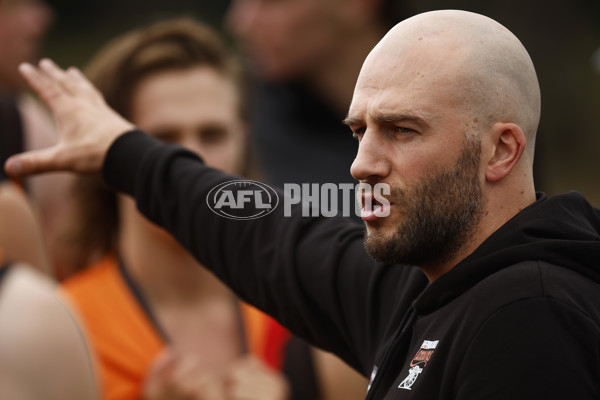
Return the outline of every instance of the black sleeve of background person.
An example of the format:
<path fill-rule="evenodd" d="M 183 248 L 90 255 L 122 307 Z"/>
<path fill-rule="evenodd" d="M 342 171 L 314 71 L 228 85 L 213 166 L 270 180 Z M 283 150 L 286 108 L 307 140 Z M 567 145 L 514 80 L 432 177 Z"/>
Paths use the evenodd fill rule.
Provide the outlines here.
<path fill-rule="evenodd" d="M 4 163 L 10 156 L 24 151 L 22 127 L 21 117 L 14 98 L 0 95 L 0 181 L 9 179 L 4 170 Z"/>
<path fill-rule="evenodd" d="M 4 277 L 6 276 L 11 267 L 11 264 L 7 262 L 5 263 L 0 265 L 0 286 L 2 282 Z"/>
<path fill-rule="evenodd" d="M 113 143 L 106 157 L 103 171 L 106 182 L 111 186 L 135 197 L 139 209 L 151 220 L 167 229 L 199 260 L 231 287 L 243 299 L 272 315 L 293 332 L 311 343 L 336 354 L 365 375 L 370 373 L 377 348 L 385 329 L 400 319 L 418 293 L 423 289 L 427 282 L 420 270 L 410 267 L 386 266 L 375 263 L 365 252 L 363 244 L 363 228 L 341 218 L 303 218 L 296 207 L 292 217 L 284 217 L 282 204 L 270 215 L 254 220 L 231 220 L 218 216 L 206 205 L 206 195 L 216 185 L 236 178 L 203 165 L 197 156 L 179 147 L 165 145 L 138 130 L 124 134 Z"/>
<path fill-rule="evenodd" d="M 456 400 L 488 399 L 517 400 L 546 399 L 572 399 L 585 400 L 600 399 L 600 365 L 596 362 L 600 357 L 600 332 L 598 327 L 580 311 L 555 299 L 537 298 L 516 302 L 498 311 L 482 327 L 466 352 L 457 376 L 455 396 Z"/>
<path fill-rule="evenodd" d="M 285 348 L 283 371 L 287 378 L 290 386 L 291 400 L 318 400 L 322 399 L 316 373 L 316 368 L 314 361 L 313 353 L 310 346 L 304 341 L 296 336 L 292 336 Z"/>

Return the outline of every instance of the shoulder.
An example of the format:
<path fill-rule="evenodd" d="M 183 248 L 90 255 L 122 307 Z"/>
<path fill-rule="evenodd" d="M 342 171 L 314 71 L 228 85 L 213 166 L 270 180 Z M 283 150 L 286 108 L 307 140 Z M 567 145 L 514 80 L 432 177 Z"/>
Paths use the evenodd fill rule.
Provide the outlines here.
<path fill-rule="evenodd" d="M 139 321 L 146 318 L 144 314 L 124 280 L 119 270 L 118 261 L 109 255 L 97 262 L 62 282 L 59 290 L 73 305 L 83 320 L 93 342 L 112 340 L 120 341 L 125 336 L 123 326 L 131 327 L 139 325 Z"/>
<path fill-rule="evenodd" d="M 0 293 L 0 331 L 2 335 L 0 340 L 7 339 L 14 343 L 26 343 L 43 346 L 54 340 L 64 340 L 71 334 L 70 340 L 77 337 L 77 341 L 83 343 L 82 336 L 75 316 L 70 309 L 68 302 L 56 290 L 56 283 L 34 269 L 22 264 L 12 265 L 4 280 Z"/>
<path fill-rule="evenodd" d="M 97 263 L 90 266 L 70 277 L 61 283 L 59 290 L 73 305 L 83 320 L 88 331 L 94 342 L 98 336 L 105 337 L 111 332 L 116 335 L 120 330 L 119 323 L 127 324 L 135 315 L 137 321 L 138 308 L 119 271 L 117 262 L 114 258 L 106 256 Z"/>
<path fill-rule="evenodd" d="M 12 384 L 16 382 L 32 382 L 26 389 L 48 399 L 68 398 L 95 399 L 96 386 L 91 357 L 85 338 L 77 319 L 66 301 L 57 294 L 54 282 L 37 271 L 23 265 L 15 265 L 8 272 L 0 290 L 0 353 L 0 365 L 6 363 L 14 373 Z"/>
<path fill-rule="evenodd" d="M 83 321 L 84 325 L 97 354 L 105 361 L 109 358 L 112 363 L 110 367 L 122 367 L 121 373 L 133 365 L 137 368 L 147 367 L 147 361 L 152 359 L 162 348 L 164 344 L 149 319 L 125 281 L 119 269 L 117 260 L 112 257 L 108 256 L 63 282 L 61 286 L 61 291 L 72 303 Z"/>
<path fill-rule="evenodd" d="M 485 330 L 492 326 L 502 326 L 505 331 L 519 332 L 523 329 L 540 333 L 552 329 L 555 333 L 562 331 L 571 336 L 571 332 L 576 325 L 579 337 L 600 335 L 600 285 L 582 274 L 567 268 L 541 261 L 526 261 L 514 265 L 486 278 L 472 289 L 467 301 L 477 300 L 479 311 L 480 330 Z M 546 333 L 545 337 L 552 336 Z"/>
<path fill-rule="evenodd" d="M 600 297 L 600 284 L 582 274 L 569 268 L 542 261 L 523 261 L 492 274 L 482 280 L 470 290 L 472 295 L 486 296 L 492 298 L 496 297 L 500 300 L 509 302 L 531 298 L 553 298 L 568 301 L 576 301 L 578 296 L 573 296 L 574 293 L 583 292 L 596 298 Z"/>
<path fill-rule="evenodd" d="M 120 278 L 116 259 L 110 256 L 106 256 L 98 262 L 89 266 L 65 280 L 61 284 L 61 290 L 66 293 L 71 297 L 78 300 L 88 299 L 88 301 L 98 296 L 105 294 L 106 291 L 113 289 Z"/>
<path fill-rule="evenodd" d="M 8 181 L 0 182 L 0 216 L 2 216 L 3 225 L 9 226 L 11 220 L 27 219 L 33 219 L 33 215 L 30 209 L 28 201 L 23 192 L 18 186 Z"/>
<path fill-rule="evenodd" d="M 457 376 L 457 398 L 523 399 L 530 398 L 596 398 L 600 389 L 596 380 L 599 372 L 598 355 L 600 351 L 600 316 L 598 311 L 600 302 L 598 285 L 578 273 L 562 267 L 542 262 L 531 261 L 518 264 L 490 276 L 472 289 L 479 303 L 477 312 L 463 314 L 462 318 L 471 325 L 472 333 L 461 349 L 461 361 Z"/>
<path fill-rule="evenodd" d="M 510 319 L 511 314 L 519 315 L 530 312 L 529 321 L 541 323 L 544 317 L 550 325 L 557 322 L 558 314 L 567 314 L 576 319 L 585 320 L 590 323 L 590 327 L 596 326 L 600 330 L 600 285 L 583 275 L 567 268 L 540 261 L 525 261 L 506 268 L 487 277 L 467 291 L 457 300 L 457 304 L 467 318 L 471 320 L 474 325 L 482 326 L 494 319 Z M 553 313 L 538 313 L 540 308 L 557 311 Z M 562 321 L 558 326 L 568 329 Z"/>
<path fill-rule="evenodd" d="M 2 182 L 0 185 L 0 221 L 2 221 L 0 228 L 0 246 L 5 250 L 5 259 L 9 260 L 26 262 L 31 265 L 43 270 L 48 270 L 48 265 L 45 253 L 39 224 L 35 213 L 31 204 L 20 187 L 13 183 L 9 182 Z"/>

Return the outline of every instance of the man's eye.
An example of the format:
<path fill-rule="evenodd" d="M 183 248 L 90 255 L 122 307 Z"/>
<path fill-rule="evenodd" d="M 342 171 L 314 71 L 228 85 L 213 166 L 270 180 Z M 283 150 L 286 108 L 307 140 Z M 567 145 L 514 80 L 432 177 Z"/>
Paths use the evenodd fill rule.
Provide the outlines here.
<path fill-rule="evenodd" d="M 395 126 L 393 127 L 393 131 L 395 134 L 402 135 L 406 135 L 415 133 L 417 132 L 413 129 L 399 126 Z"/>
<path fill-rule="evenodd" d="M 223 141 L 227 138 L 227 133 L 226 129 L 218 127 L 210 127 L 204 129 L 199 133 L 200 139 L 203 143 L 208 144 L 217 144 Z"/>
<path fill-rule="evenodd" d="M 175 143 L 177 140 L 177 134 L 173 132 L 163 131 L 155 131 L 157 132 L 152 132 L 152 135 L 157 139 L 163 142 L 170 143 Z"/>
<path fill-rule="evenodd" d="M 364 134 L 366 130 L 366 128 L 362 127 L 364 128 L 352 129 L 352 136 L 357 139 L 360 140 Z"/>

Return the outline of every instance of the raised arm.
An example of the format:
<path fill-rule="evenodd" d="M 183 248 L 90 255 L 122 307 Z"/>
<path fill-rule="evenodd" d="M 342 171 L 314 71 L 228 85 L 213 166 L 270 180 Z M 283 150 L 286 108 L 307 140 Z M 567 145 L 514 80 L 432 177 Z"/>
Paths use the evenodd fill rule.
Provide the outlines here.
<path fill-rule="evenodd" d="M 217 215 L 209 208 L 206 199 L 211 189 L 225 182 L 239 178 L 204 166 L 194 154 L 176 146 L 167 146 L 138 131 L 132 131 L 118 138 L 108 152 L 103 172 L 106 182 L 118 190 L 132 195 L 143 214 L 172 233 L 199 261 L 214 272 L 245 300 L 274 316 L 295 333 L 312 343 L 335 353 L 366 374 L 373 360 L 365 360 L 364 354 L 371 353 L 384 328 L 406 309 L 426 283 L 424 275 L 416 268 L 380 265 L 374 262 L 364 250 L 362 227 L 340 218 L 303 218 L 299 208 L 292 208 L 291 216 L 285 216 L 284 207 L 278 207 L 271 213 L 259 219 L 247 220 L 233 220 Z M 232 187 L 234 199 L 238 189 Z M 282 200 L 284 193 L 277 191 Z"/>
<path fill-rule="evenodd" d="M 62 169 L 80 172 L 98 171 L 102 166 L 106 182 L 113 187 L 134 197 L 140 210 L 151 220 L 167 229 L 200 261 L 227 283 L 243 298 L 274 316 L 293 331 L 313 343 L 337 354 L 363 373 L 369 373 L 373 361 L 365 355 L 371 354 L 386 326 L 403 313 L 427 281 L 418 270 L 406 267 L 396 268 L 376 264 L 364 251 L 362 228 L 341 219 L 331 218 L 303 218 L 297 210 L 285 217 L 283 207 L 260 219 L 242 221 L 227 219 L 212 212 L 206 201 L 208 193 L 217 185 L 237 178 L 207 167 L 193 154 L 179 147 L 165 145 L 138 131 L 125 132 L 133 126 L 111 110 L 96 91 L 77 70 L 63 71 L 48 61 L 42 61 L 39 70 L 31 66 L 21 67 L 25 77 L 55 114 L 61 138 L 58 145 L 46 151 L 28 153 L 8 159 L 7 172 L 14 175 Z"/>

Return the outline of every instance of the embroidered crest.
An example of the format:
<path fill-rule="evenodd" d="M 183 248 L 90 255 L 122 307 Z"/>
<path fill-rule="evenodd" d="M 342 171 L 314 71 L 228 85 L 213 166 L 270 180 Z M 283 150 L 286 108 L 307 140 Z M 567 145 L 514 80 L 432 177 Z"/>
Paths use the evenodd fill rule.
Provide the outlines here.
<path fill-rule="evenodd" d="M 418 351 L 413 358 L 410 363 L 410 367 L 408 375 L 399 385 L 398 388 L 401 389 L 411 390 L 412 386 L 415 382 L 425 366 L 426 366 L 439 342 L 439 340 L 431 341 L 425 340 Z"/>

